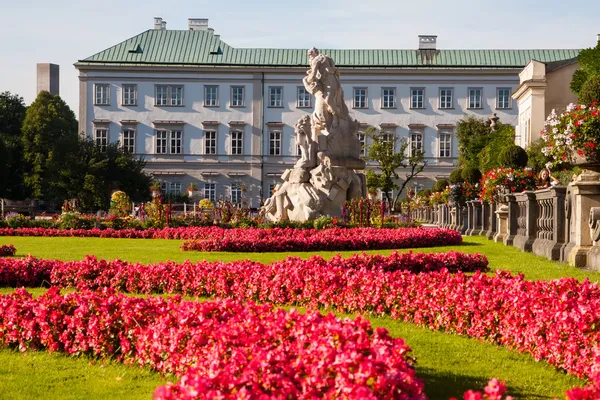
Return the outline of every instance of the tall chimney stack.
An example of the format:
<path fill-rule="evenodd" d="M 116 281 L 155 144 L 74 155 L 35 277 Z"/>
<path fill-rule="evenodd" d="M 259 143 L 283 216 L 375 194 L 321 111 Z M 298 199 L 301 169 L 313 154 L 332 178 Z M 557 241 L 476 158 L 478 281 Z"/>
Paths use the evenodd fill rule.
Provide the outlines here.
<path fill-rule="evenodd" d="M 204 31 L 209 30 L 208 25 L 209 20 L 206 18 L 188 18 L 188 24 L 189 30 L 196 31 Z"/>
<path fill-rule="evenodd" d="M 436 50 L 437 36 L 438 35 L 419 35 L 419 50 Z"/>
<path fill-rule="evenodd" d="M 37 93 L 45 90 L 49 92 L 53 95 L 59 95 L 59 65 L 48 63 L 37 63 Z"/>

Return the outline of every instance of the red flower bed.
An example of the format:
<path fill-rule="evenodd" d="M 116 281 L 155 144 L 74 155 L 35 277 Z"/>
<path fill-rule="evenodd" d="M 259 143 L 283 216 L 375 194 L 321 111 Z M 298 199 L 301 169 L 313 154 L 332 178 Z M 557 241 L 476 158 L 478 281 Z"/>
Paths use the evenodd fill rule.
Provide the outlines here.
<path fill-rule="evenodd" d="M 4 245 L 0 246 L 0 257 L 11 257 L 15 255 L 16 253 L 16 248 L 11 244 L 7 245 Z"/>
<path fill-rule="evenodd" d="M 351 229 L 335 228 L 320 230 L 276 229 L 234 229 L 224 230 L 199 240 L 184 242 L 181 250 L 245 252 L 266 252 L 348 250 L 388 249 L 428 247 L 451 245 L 457 245 L 463 242 L 460 233 L 453 230 L 445 229 L 406 228 L 396 229 L 356 228 Z"/>
<path fill-rule="evenodd" d="M 250 304 L 242 305 L 233 301 L 205 302 L 186 302 L 177 297 L 167 299 L 129 297 L 108 292 L 102 293 L 86 292 L 61 296 L 55 288 L 35 300 L 25 290 L 17 290 L 14 294 L 0 296 L 0 344 L 21 349 L 43 349 L 77 355 L 82 354 L 115 358 L 126 363 L 147 366 L 164 373 L 174 373 L 185 378 L 178 384 L 157 388 L 156 398 L 239 398 L 243 395 L 253 398 L 337 398 L 372 398 L 425 399 L 422 381 L 417 379 L 408 354 L 410 350 L 402 339 L 390 337 L 387 330 L 380 328 L 373 330 L 369 322 L 361 318 L 341 320 L 332 315 L 322 316 L 317 312 L 302 313 L 273 310 L 271 306 Z"/>
<path fill-rule="evenodd" d="M 527 281 L 521 276 L 512 276 L 505 271 L 489 276 L 477 272 L 471 276 L 461 273 L 452 274 L 446 270 L 421 274 L 398 270 L 387 272 L 380 266 L 353 268 L 361 256 L 356 256 L 347 261 L 338 258 L 329 262 L 316 258 L 306 261 L 290 258 L 267 266 L 246 261 L 231 263 L 164 263 L 146 266 L 115 261 L 110 263 L 89 258 L 80 262 L 62 263 L 60 268 L 52 268 L 52 282 L 61 286 L 93 289 L 106 286 L 135 293 L 181 293 L 186 295 L 226 297 L 282 305 L 300 305 L 312 308 L 332 307 L 344 312 L 366 312 L 378 315 L 384 315 L 436 329 L 483 339 L 529 353 L 539 360 L 545 360 L 580 377 L 590 376 L 595 348 L 600 344 L 600 286 L 586 281 L 581 283 L 569 278 L 551 281 Z"/>
<path fill-rule="evenodd" d="M 445 229 L 404 228 L 392 229 L 370 228 L 332 228 L 320 230 L 310 229 L 278 228 L 267 229 L 259 228 L 236 228 L 228 229 L 216 227 L 182 227 L 178 228 L 149 229 L 145 230 L 123 229 L 119 230 L 109 229 L 74 229 L 70 230 L 41 228 L 0 228 L 0 236 L 28 236 L 73 237 L 132 238 L 159 239 L 179 239 L 194 240 L 194 242 L 186 243 L 181 247 L 185 250 L 220 251 L 275 251 L 358 250 L 427 247 L 449 245 L 456 245 L 462 243 L 461 235 L 456 231 Z"/>
<path fill-rule="evenodd" d="M 452 272 L 488 271 L 488 260 L 481 254 L 470 255 L 457 252 L 439 253 L 402 253 L 394 252 L 388 256 L 378 255 L 356 254 L 348 258 L 342 258 L 339 254 L 328 261 L 319 256 L 314 256 L 307 260 L 292 257 L 267 265 L 243 260 L 226 263 L 205 261 L 193 263 L 188 261 L 180 264 L 172 262 L 145 265 L 117 260 L 113 261 L 98 260 L 92 256 L 87 256 L 84 260 L 68 262 L 38 259 L 33 257 L 0 259 L 0 287 L 33 287 L 51 284 L 65 288 L 94 289 L 105 287 L 111 287 L 117 290 L 138 293 L 180 293 L 194 295 L 212 295 L 205 286 L 207 281 L 224 282 L 241 285 L 254 285 L 253 279 L 263 279 L 266 275 L 276 279 L 285 269 L 293 273 L 301 273 L 305 269 L 310 270 L 315 269 L 343 271 L 347 269 L 358 270 L 362 269 L 389 272 L 402 270 L 416 273 L 438 271 L 445 268 Z M 231 280 L 230 275 L 236 278 Z"/>

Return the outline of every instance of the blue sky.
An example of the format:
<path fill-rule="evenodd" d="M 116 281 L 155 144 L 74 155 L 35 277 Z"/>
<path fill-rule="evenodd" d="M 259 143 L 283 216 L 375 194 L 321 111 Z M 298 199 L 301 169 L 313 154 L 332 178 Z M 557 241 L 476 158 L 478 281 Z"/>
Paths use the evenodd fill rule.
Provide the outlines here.
<path fill-rule="evenodd" d="M 577 48 L 594 47 L 599 30 L 600 2 L 588 2 L 571 5 L 564 1 L 512 0 L 496 1 L 480 0 L 476 2 L 463 0 L 444 1 L 422 0 L 417 1 L 391 0 L 252 1 L 246 0 L 216 1 L 192 0 L 107 0 L 90 2 L 83 0 L 0 0 L 0 14 L 4 32 L 0 44 L 0 91 L 8 90 L 23 96 L 28 105 L 36 96 L 36 62 L 52 62 L 60 65 L 60 93 L 77 115 L 78 99 L 78 78 L 73 63 L 153 27 L 153 17 L 161 15 L 167 22 L 167 29 L 187 29 L 187 17 L 209 18 L 209 24 L 222 39 L 234 47 L 333 48 L 416 48 L 418 34 L 438 34 L 438 48 L 446 49 Z"/>

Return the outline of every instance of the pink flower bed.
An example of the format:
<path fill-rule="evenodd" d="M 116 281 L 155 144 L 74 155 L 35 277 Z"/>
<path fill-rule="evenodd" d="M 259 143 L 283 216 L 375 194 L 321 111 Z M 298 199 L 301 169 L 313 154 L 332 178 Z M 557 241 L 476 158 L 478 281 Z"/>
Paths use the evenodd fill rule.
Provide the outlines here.
<path fill-rule="evenodd" d="M 123 229 L 119 230 L 109 229 L 76 229 L 68 230 L 45 228 L 0 228 L 0 236 L 85 237 L 120 238 L 175 239 L 194 240 L 183 245 L 183 250 L 217 251 L 283 251 L 358 250 L 426 247 L 462 244 L 461 233 L 447 229 L 402 228 L 394 229 L 366 228 L 331 228 L 322 230 L 306 229 L 282 228 L 265 229 L 261 228 L 236 228 L 228 229 L 216 227 L 183 227 L 177 228 L 149 229 L 145 230 Z"/>
<path fill-rule="evenodd" d="M 267 266 L 246 261 L 231 263 L 164 263 L 146 266 L 115 261 L 110 263 L 89 258 L 81 262 L 63 263 L 61 267 L 52 269 L 52 282 L 60 286 L 94 289 L 106 286 L 135 293 L 177 293 L 205 297 L 216 296 L 283 305 L 300 305 L 312 308 L 333 308 L 347 313 L 363 312 L 386 316 L 436 329 L 483 339 L 529 353 L 537 360 L 544 360 L 579 377 L 590 376 L 594 362 L 594 349 L 600 345 L 600 287 L 587 281 L 583 282 L 568 278 L 551 281 L 527 281 L 521 276 L 512 276 L 507 272 L 497 272 L 494 277 L 477 272 L 471 276 L 461 273 L 452 274 L 446 270 L 421 274 L 398 270 L 389 272 L 380 267 L 353 268 L 361 256 L 356 256 L 349 261 L 337 258 L 329 262 L 315 258 L 308 261 L 290 258 Z"/>
<path fill-rule="evenodd" d="M 16 253 L 16 248 L 11 244 L 7 245 L 4 245 L 0 246 L 0 257 L 11 257 L 15 255 Z"/>
<path fill-rule="evenodd" d="M 390 337 L 387 330 L 381 328 L 373 329 L 368 321 L 361 318 L 341 320 L 332 315 L 322 316 L 316 312 L 303 313 L 274 310 L 270 306 L 249 304 L 243 305 L 230 300 L 203 303 L 182 301 L 177 296 L 168 299 L 129 297 L 108 292 L 85 292 L 61 296 L 55 288 L 36 300 L 23 289 L 12 294 L 0 296 L 0 344 L 25 350 L 36 349 L 114 358 L 126 363 L 149 367 L 164 373 L 173 373 L 184 378 L 177 384 L 158 387 L 155 398 L 371 398 L 424 399 L 422 380 L 417 379 L 408 354 L 410 350 L 402 339 Z"/>
<path fill-rule="evenodd" d="M 380 255 L 356 254 L 348 258 L 342 258 L 339 254 L 328 261 L 318 255 L 305 260 L 294 257 L 268 265 L 243 260 L 226 263 L 218 262 L 188 262 L 180 263 L 169 262 L 146 265 L 116 260 L 112 261 L 98 260 L 92 256 L 87 256 L 84 260 L 68 262 L 38 259 L 33 257 L 0 259 L 0 286 L 9 287 L 33 287 L 51 284 L 62 287 L 76 287 L 80 289 L 95 289 L 105 287 L 111 287 L 117 290 L 138 293 L 177 293 L 210 296 L 212 282 L 226 282 L 228 286 L 265 285 L 261 282 L 264 278 L 277 280 L 282 271 L 304 275 L 303 270 L 311 270 L 336 271 L 341 274 L 345 270 L 368 270 L 389 272 L 401 270 L 410 271 L 415 273 L 436 271 L 447 269 L 452 272 L 488 271 L 488 261 L 483 255 L 477 254 L 473 255 L 456 252 L 440 253 L 401 253 L 395 252 L 387 256 Z M 233 295 L 234 288 L 223 287 L 224 292 Z"/>
<path fill-rule="evenodd" d="M 322 230 L 308 230 L 284 229 L 225 229 L 208 236 L 183 243 L 182 250 L 189 251 L 268 252 L 302 251 L 353 250 L 412 248 L 457 245 L 462 243 L 462 237 L 457 231 L 446 229 L 403 228 L 397 229 L 358 228 L 345 229 L 341 228 L 334 228 Z"/>

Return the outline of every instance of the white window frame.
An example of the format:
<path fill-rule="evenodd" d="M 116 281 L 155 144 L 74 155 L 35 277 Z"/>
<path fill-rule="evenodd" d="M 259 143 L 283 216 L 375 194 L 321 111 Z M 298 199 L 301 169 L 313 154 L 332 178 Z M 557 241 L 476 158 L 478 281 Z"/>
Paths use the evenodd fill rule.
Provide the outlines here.
<path fill-rule="evenodd" d="M 99 147 L 101 152 L 106 152 L 108 145 L 110 142 L 110 137 L 109 128 L 103 126 L 101 127 L 96 127 L 94 130 L 94 143 Z"/>
<path fill-rule="evenodd" d="M 425 109 L 425 88 L 420 87 L 422 88 L 415 87 L 410 89 L 411 96 L 410 97 L 410 108 L 413 109 Z M 419 102 L 419 98 L 420 100 L 420 105 Z"/>
<path fill-rule="evenodd" d="M 111 92 L 109 84 L 94 84 L 94 105 L 109 106 L 110 104 L 110 92 Z"/>
<path fill-rule="evenodd" d="M 155 130 L 155 154 L 183 154 L 183 129 L 179 128 L 168 129 L 163 128 Z"/>
<path fill-rule="evenodd" d="M 302 86 L 298 86 L 297 89 L 297 102 L 296 104 L 297 108 L 310 108 L 312 107 L 312 103 L 311 94 Z"/>
<path fill-rule="evenodd" d="M 269 156 L 278 156 L 282 155 L 282 130 L 273 130 L 269 132 Z"/>
<path fill-rule="evenodd" d="M 170 131 L 169 137 L 170 143 L 169 154 L 183 154 L 183 129 L 174 129 Z"/>
<path fill-rule="evenodd" d="M 396 88 L 390 87 L 383 87 L 382 89 L 381 102 L 381 108 L 384 109 L 392 109 L 396 108 Z M 391 91 L 391 93 L 388 92 Z"/>
<path fill-rule="evenodd" d="M 237 182 L 232 182 L 229 187 L 230 193 L 230 199 L 233 204 L 241 204 L 242 202 L 242 190 L 241 183 Z"/>
<path fill-rule="evenodd" d="M 368 109 L 368 88 L 364 87 L 353 87 L 353 98 L 352 102 L 353 106 L 352 108 L 357 109 Z"/>
<path fill-rule="evenodd" d="M 155 85 L 155 106 L 184 106 L 184 85 Z M 177 95 L 179 92 L 181 95 L 178 99 Z M 161 93 L 161 97 L 159 97 L 159 90 Z M 164 94 L 164 98 L 163 99 L 162 94 Z"/>
<path fill-rule="evenodd" d="M 415 150 L 419 150 L 423 152 L 424 152 L 424 132 L 416 131 L 410 131 L 409 134 L 409 156 L 413 156 L 415 152 Z M 414 140 L 417 139 L 419 140 Z"/>
<path fill-rule="evenodd" d="M 231 155 L 243 155 L 243 140 L 244 138 L 243 131 L 239 130 L 233 130 L 230 132 L 231 142 Z"/>
<path fill-rule="evenodd" d="M 468 88 L 467 105 L 467 109 L 483 109 L 483 89 L 481 88 Z M 479 99 L 479 103 L 477 103 L 477 99 Z M 477 93 L 478 91 L 479 95 L 477 96 L 476 92 Z M 473 92 L 474 96 L 471 96 Z M 473 102 L 471 101 L 472 99 L 473 97 Z"/>
<path fill-rule="evenodd" d="M 439 132 L 438 137 L 438 158 L 452 158 L 452 134 L 448 132 Z"/>
<path fill-rule="evenodd" d="M 245 87 L 243 86 L 231 86 L 230 108 L 231 107 L 235 108 L 238 107 L 245 107 Z M 238 89 L 241 93 L 237 94 L 235 93 Z"/>
<path fill-rule="evenodd" d="M 367 155 L 367 137 L 364 132 L 358 132 L 357 134 L 359 142 L 361 145 L 361 153 L 364 157 L 365 156 Z"/>
<path fill-rule="evenodd" d="M 439 89 L 439 109 L 453 109 L 454 107 L 454 89 L 452 88 L 444 87 Z"/>
<path fill-rule="evenodd" d="M 219 107 L 219 86 L 217 85 L 205 85 L 204 88 L 204 106 L 207 107 Z"/>
<path fill-rule="evenodd" d="M 137 84 L 122 84 L 122 106 L 136 106 L 138 97 L 137 90 Z"/>
<path fill-rule="evenodd" d="M 217 153 L 217 130 L 211 129 L 209 129 L 204 131 L 204 154 L 207 155 L 216 155 Z"/>
<path fill-rule="evenodd" d="M 203 190 L 204 198 L 208 199 L 214 203 L 216 202 L 216 183 L 206 182 L 205 181 Z"/>
<path fill-rule="evenodd" d="M 155 154 L 168 154 L 169 131 L 166 129 L 155 129 Z"/>
<path fill-rule="evenodd" d="M 496 89 L 496 109 L 511 109 L 512 107 L 511 88 L 505 87 L 500 87 Z M 503 105 L 505 104 L 501 104 L 501 99 L 500 95 L 501 91 L 506 91 L 506 106 Z"/>
<path fill-rule="evenodd" d="M 283 86 L 269 86 L 268 95 L 269 93 L 268 106 L 270 108 L 282 108 L 283 106 L 283 93 L 284 91 Z"/>
<path fill-rule="evenodd" d="M 135 153 L 135 148 L 136 130 L 132 128 L 123 128 L 121 136 L 121 146 L 123 151 L 131 154 Z"/>

